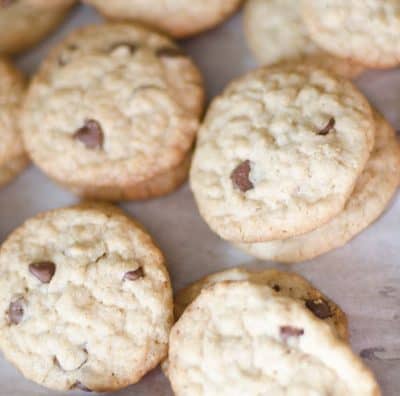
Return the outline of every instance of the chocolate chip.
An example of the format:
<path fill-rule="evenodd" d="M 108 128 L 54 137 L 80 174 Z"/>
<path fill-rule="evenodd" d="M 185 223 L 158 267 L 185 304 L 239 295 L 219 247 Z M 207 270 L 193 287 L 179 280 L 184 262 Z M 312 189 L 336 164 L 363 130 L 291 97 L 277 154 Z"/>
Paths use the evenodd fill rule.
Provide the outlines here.
<path fill-rule="evenodd" d="M 230 176 L 234 186 L 240 190 L 240 191 L 245 192 L 254 188 L 254 187 L 253 183 L 249 180 L 250 171 L 251 169 L 250 162 L 251 161 L 247 160 L 237 166 L 233 171 Z"/>
<path fill-rule="evenodd" d="M 305 306 L 316 316 L 321 319 L 325 319 L 332 316 L 332 314 L 329 306 L 327 302 L 322 299 L 318 299 L 314 300 L 306 300 Z"/>
<path fill-rule="evenodd" d="M 39 262 L 30 264 L 29 267 L 29 272 L 43 283 L 49 283 L 54 275 L 56 268 L 55 264 L 53 262 L 45 261 L 43 262 Z"/>
<path fill-rule="evenodd" d="M 8 311 L 8 315 L 9 321 L 10 323 L 15 325 L 19 324 L 22 320 L 23 319 L 24 311 L 23 304 L 24 300 L 22 297 L 10 303 Z"/>
<path fill-rule="evenodd" d="M 281 326 L 280 329 L 280 334 L 282 339 L 286 342 L 289 338 L 294 337 L 299 337 L 303 335 L 304 333 L 304 329 L 302 329 L 290 326 Z"/>
<path fill-rule="evenodd" d="M 182 50 L 176 47 L 161 47 L 156 50 L 156 55 L 161 58 L 175 58 L 184 56 Z"/>
<path fill-rule="evenodd" d="M 123 47 L 128 48 L 130 53 L 132 54 L 138 49 L 138 45 L 134 43 L 128 42 L 120 42 L 113 44 L 110 49 L 111 52 L 117 49 L 118 48 Z"/>
<path fill-rule="evenodd" d="M 97 121 L 90 119 L 85 121 L 84 126 L 77 130 L 73 136 L 76 139 L 83 143 L 88 149 L 93 149 L 102 148 L 103 144 L 104 135 L 102 129 L 100 125 Z"/>
<path fill-rule="evenodd" d="M 320 135 L 324 136 L 326 135 L 334 128 L 335 124 L 335 120 L 332 116 L 332 118 L 330 118 L 326 126 L 320 130 L 317 134 Z"/>
<path fill-rule="evenodd" d="M 139 268 L 133 271 L 126 272 L 124 275 L 123 280 L 128 280 L 133 281 L 138 279 L 144 277 L 144 272 L 141 266 Z"/>
<path fill-rule="evenodd" d="M 87 387 L 79 381 L 77 381 L 72 385 L 71 389 L 76 389 L 86 392 L 92 392 L 92 390 Z"/>
<path fill-rule="evenodd" d="M 280 292 L 281 288 L 279 285 L 276 284 L 271 287 L 277 292 Z"/>

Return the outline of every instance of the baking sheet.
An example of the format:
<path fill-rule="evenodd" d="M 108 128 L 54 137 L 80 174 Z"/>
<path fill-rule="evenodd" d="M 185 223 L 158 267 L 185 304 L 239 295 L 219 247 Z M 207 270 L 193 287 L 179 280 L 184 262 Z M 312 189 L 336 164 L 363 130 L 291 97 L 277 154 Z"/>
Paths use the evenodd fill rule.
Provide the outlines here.
<path fill-rule="evenodd" d="M 221 240 L 211 232 L 199 216 L 187 184 L 177 192 L 164 198 L 141 203 L 130 203 L 122 205 L 125 210 L 142 222 L 155 238 L 165 253 L 176 290 L 206 274 L 241 264 L 264 267 L 275 267 L 300 273 L 316 284 L 320 289 L 339 303 L 349 316 L 352 345 L 357 354 L 363 351 L 366 364 L 373 369 L 382 387 L 384 396 L 400 396 L 400 197 L 399 193 L 388 211 L 379 221 L 346 246 L 309 262 L 292 266 L 284 266 L 258 262 Z M 208 94 L 210 98 L 219 92 L 233 78 L 254 67 L 255 63 L 246 47 L 241 27 L 241 16 L 238 15 L 218 29 L 185 42 L 184 46 L 195 59 L 205 75 Z M 75 197 L 57 186 L 32 166 L 12 184 L 0 191 L 0 241 L 27 218 L 41 211 L 72 204 L 76 201 Z M 381 72 L 368 72 L 359 79 L 358 84 L 371 100 L 399 130 L 400 126 L 400 69 Z M 78 26 L 101 20 L 95 12 L 81 5 L 75 9 L 70 17 L 59 31 L 39 47 L 18 59 L 18 65 L 28 73 L 32 73 L 48 49 L 67 32 Z M 65 394 L 48 390 L 26 380 L 9 364 L 0 357 L 0 396 L 36 396 Z M 168 382 L 158 369 L 144 378 L 140 383 L 117 393 L 121 396 L 134 395 L 168 396 L 172 395 Z M 72 396 L 83 394 L 79 391 L 64 393 Z"/>

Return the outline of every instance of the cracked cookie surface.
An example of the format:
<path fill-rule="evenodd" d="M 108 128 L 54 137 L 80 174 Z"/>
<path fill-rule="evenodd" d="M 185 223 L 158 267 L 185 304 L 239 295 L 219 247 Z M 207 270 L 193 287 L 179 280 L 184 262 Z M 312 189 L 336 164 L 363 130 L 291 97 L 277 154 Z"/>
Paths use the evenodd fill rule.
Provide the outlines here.
<path fill-rule="evenodd" d="M 309 32 L 313 39 L 319 46 L 332 53 L 359 62 L 365 66 L 383 68 L 397 66 L 400 62 L 400 2 L 395 0 L 302 0 L 302 13 Z"/>
<path fill-rule="evenodd" d="M 3 58 L 0 58 L 0 134 L 1 138 L 0 151 L 0 186 L 5 185 L 24 169 L 28 163 L 28 158 L 25 152 L 21 134 L 17 124 L 17 120 L 21 104 L 25 90 L 25 82 L 24 78 L 14 67 L 10 62 Z"/>
<path fill-rule="evenodd" d="M 318 319 L 300 303 L 290 298 L 279 296 L 268 286 L 257 285 L 242 281 L 236 282 L 221 282 L 204 289 L 201 293 L 185 311 L 173 328 L 170 336 L 169 355 L 169 376 L 175 395 L 196 396 L 250 395 L 255 396 L 270 394 L 282 396 L 317 394 L 323 396 L 377 396 L 381 394 L 372 373 L 363 364 L 360 358 L 353 353 L 347 344 L 339 340 L 329 326 Z"/>
<path fill-rule="evenodd" d="M 311 232 L 297 237 L 257 244 L 240 244 L 239 247 L 250 254 L 262 259 L 283 262 L 297 262 L 311 259 L 330 250 L 344 245 L 379 217 L 385 209 L 398 188 L 400 181 L 400 147 L 394 130 L 381 115 L 376 114 L 376 133 L 375 146 L 363 171 L 356 184 L 355 188 L 344 209 L 339 215 L 325 225 Z"/>
<path fill-rule="evenodd" d="M 203 0 L 199 1 L 175 0 L 85 0 L 83 1 L 94 6 L 103 14 L 108 17 L 115 19 L 133 20 L 143 22 L 161 30 L 174 37 L 184 37 L 196 34 L 209 29 L 215 26 L 223 21 L 239 8 L 243 0 Z"/>
<path fill-rule="evenodd" d="M 284 64 L 258 69 L 236 80 L 211 104 L 199 134 L 191 170 L 191 187 L 202 215 L 211 228 L 224 239 L 239 242 L 259 242 L 286 238 L 313 230 L 330 220 L 342 210 L 355 185 L 357 178 L 363 170 L 374 142 L 375 124 L 370 106 L 366 100 L 351 83 L 319 68 L 301 64 Z"/>
<path fill-rule="evenodd" d="M 47 387 L 60 390 L 81 389 L 96 391 L 107 391 L 116 390 L 136 382 L 147 372 L 156 366 L 166 356 L 169 331 L 172 324 L 172 293 L 169 279 L 162 254 L 142 228 L 116 208 L 110 206 L 85 204 L 74 207 L 43 213 L 28 221 L 10 235 L 0 250 L 0 346 L 6 358 L 16 366 L 27 378 Z"/>
<path fill-rule="evenodd" d="M 259 270 L 250 270 L 243 268 L 233 268 L 216 273 L 205 277 L 183 289 L 176 294 L 174 301 L 175 318 L 178 319 L 183 313 L 187 306 L 191 304 L 201 292 L 205 288 L 215 283 L 227 281 L 247 281 L 251 283 L 262 285 L 266 285 L 272 288 L 278 295 L 295 299 L 304 304 L 317 317 L 329 324 L 333 331 L 343 340 L 347 341 L 349 337 L 349 333 L 346 315 L 339 306 L 323 294 L 304 278 L 294 273 L 278 271 L 273 269 Z"/>
<path fill-rule="evenodd" d="M 31 85 L 24 103 L 22 122 L 27 149 L 36 164 L 51 177 L 74 190 L 83 191 L 88 190 L 93 198 L 97 188 L 100 195 L 104 199 L 107 188 L 113 194 L 137 199 L 135 187 L 178 168 L 189 154 L 197 131 L 202 110 L 204 94 L 201 75 L 193 63 L 171 40 L 164 36 L 134 24 L 105 24 L 91 26 L 75 32 L 51 52 Z"/>

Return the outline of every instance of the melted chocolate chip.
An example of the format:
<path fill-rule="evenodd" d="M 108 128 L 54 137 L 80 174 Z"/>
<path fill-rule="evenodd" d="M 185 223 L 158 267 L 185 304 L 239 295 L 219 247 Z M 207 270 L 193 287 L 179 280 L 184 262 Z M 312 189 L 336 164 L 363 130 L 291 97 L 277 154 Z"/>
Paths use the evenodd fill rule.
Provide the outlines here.
<path fill-rule="evenodd" d="M 102 148 L 103 144 L 104 136 L 102 129 L 100 125 L 97 121 L 90 119 L 85 121 L 84 126 L 77 130 L 73 136 L 76 139 L 83 143 L 88 149 L 95 149 Z"/>
<path fill-rule="evenodd" d="M 250 162 L 251 161 L 247 160 L 240 164 L 232 171 L 231 176 L 230 176 L 234 186 L 240 190 L 240 191 L 245 192 L 254 188 L 254 187 L 253 183 L 249 180 L 250 171 L 251 169 Z"/>
<path fill-rule="evenodd" d="M 76 389 L 86 392 L 92 392 L 92 390 L 87 387 L 79 381 L 76 381 L 72 387 L 70 388 L 72 389 Z"/>
<path fill-rule="evenodd" d="M 174 47 L 161 47 L 156 50 L 156 55 L 161 58 L 175 58 L 184 56 L 184 55 L 181 49 Z"/>
<path fill-rule="evenodd" d="M 320 130 L 317 134 L 323 136 L 327 135 L 334 127 L 335 125 L 335 119 L 332 117 L 331 117 L 328 122 L 326 126 Z"/>
<path fill-rule="evenodd" d="M 134 43 L 128 42 L 120 42 L 113 44 L 110 49 L 111 52 L 117 49 L 118 48 L 123 47 L 128 48 L 130 53 L 132 54 L 138 49 L 138 45 Z"/>
<path fill-rule="evenodd" d="M 29 267 L 29 272 L 43 283 L 49 283 L 54 275 L 56 268 L 55 264 L 53 262 L 45 261 L 43 262 L 39 262 L 30 264 Z"/>
<path fill-rule="evenodd" d="M 332 316 L 332 314 L 329 306 L 327 302 L 321 299 L 318 299 L 314 300 L 306 300 L 305 306 L 316 316 L 321 319 L 325 319 Z"/>
<path fill-rule="evenodd" d="M 133 271 L 126 272 L 124 275 L 123 280 L 127 280 L 134 281 L 140 278 L 144 277 L 144 272 L 141 266 L 139 268 Z"/>
<path fill-rule="evenodd" d="M 279 285 L 276 284 L 271 287 L 277 292 L 280 292 L 281 288 Z"/>
<path fill-rule="evenodd" d="M 282 340 L 286 342 L 289 338 L 294 337 L 299 337 L 303 335 L 304 333 L 304 329 L 302 329 L 290 326 L 281 326 L 280 329 L 280 333 Z"/>
<path fill-rule="evenodd" d="M 23 303 L 24 301 L 22 297 L 10 303 L 8 311 L 8 315 L 9 321 L 12 324 L 16 325 L 20 323 L 22 321 L 24 313 Z"/>

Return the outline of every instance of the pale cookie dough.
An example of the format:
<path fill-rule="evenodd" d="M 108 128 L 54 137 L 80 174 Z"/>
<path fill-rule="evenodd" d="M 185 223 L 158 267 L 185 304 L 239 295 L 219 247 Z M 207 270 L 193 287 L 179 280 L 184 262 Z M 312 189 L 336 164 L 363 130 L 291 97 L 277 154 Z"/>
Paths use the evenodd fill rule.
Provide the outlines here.
<path fill-rule="evenodd" d="M 219 282 L 230 281 L 248 281 L 255 284 L 266 285 L 270 287 L 279 295 L 292 298 L 297 300 L 304 304 L 315 316 L 326 322 L 339 337 L 345 341 L 349 340 L 349 333 L 347 317 L 340 307 L 317 289 L 305 279 L 298 275 L 293 273 L 283 272 L 272 269 L 260 270 L 250 270 L 242 268 L 233 268 L 209 275 L 192 284 L 178 292 L 174 299 L 174 308 L 175 320 L 179 319 L 189 304 L 191 304 L 204 288 Z M 162 368 L 166 376 L 168 376 L 168 358 L 162 364 Z"/>
<path fill-rule="evenodd" d="M 308 65 L 296 64 L 284 64 L 256 70 L 233 82 L 211 105 L 200 131 L 191 169 L 191 186 L 201 214 L 212 229 L 224 239 L 246 243 L 282 239 L 307 232 L 319 227 L 341 212 L 355 184 L 365 165 L 374 142 L 375 124 L 370 106 L 367 101 L 351 83 L 325 71 Z"/>
<path fill-rule="evenodd" d="M 63 21 L 71 6 L 76 0 L 0 0 L 0 37 L 0 54 L 12 54 L 20 52 L 29 48 L 36 44 L 49 34 Z"/>
<path fill-rule="evenodd" d="M 88 4 L 90 4 L 97 8 L 101 13 L 110 18 L 117 19 L 141 21 L 165 32 L 174 37 L 180 38 L 190 36 L 212 28 L 225 20 L 239 8 L 243 0 L 149 0 L 83 0 Z"/>
<path fill-rule="evenodd" d="M 279 271 L 273 269 L 259 270 L 250 270 L 242 268 L 234 268 L 210 275 L 194 283 L 177 293 L 174 300 L 175 319 L 179 319 L 188 305 L 190 305 L 200 293 L 202 289 L 218 282 L 229 281 L 248 281 L 256 284 L 269 286 L 279 295 L 295 299 L 299 301 L 311 311 L 317 317 L 328 323 L 334 332 L 343 340 L 348 341 L 349 335 L 347 319 L 345 314 L 340 307 L 317 289 L 309 282 L 298 274 Z"/>
<path fill-rule="evenodd" d="M 364 69 L 361 65 L 344 58 L 333 56 L 319 49 L 310 38 L 301 17 L 299 0 L 247 0 L 244 11 L 244 22 L 246 37 L 250 47 L 257 58 L 263 64 L 268 65 L 284 61 L 293 61 L 300 60 L 313 63 L 321 67 L 324 67 L 344 77 L 353 78 L 359 75 Z"/>
<path fill-rule="evenodd" d="M 317 44 L 326 50 L 340 57 L 345 57 L 369 67 L 380 68 L 392 67 L 400 64 L 400 0 L 301 0 L 304 20 L 312 38 Z"/>
<path fill-rule="evenodd" d="M 28 158 L 25 152 L 21 135 L 17 124 L 17 120 L 22 99 L 25 92 L 25 81 L 23 77 L 14 67 L 11 63 L 3 58 L 0 58 L 0 138 L 1 142 L 0 147 L 0 187 L 8 183 L 24 169 L 28 163 Z"/>
<path fill-rule="evenodd" d="M 362 174 L 359 178 L 354 190 L 343 211 L 335 218 L 324 226 L 304 235 L 284 240 L 255 244 L 241 244 L 237 246 L 260 259 L 293 263 L 311 259 L 317 256 L 344 245 L 378 218 L 386 208 L 397 189 L 400 181 L 400 148 L 394 130 L 380 115 L 376 115 L 377 123 L 375 147 Z"/>
<path fill-rule="evenodd" d="M 0 347 L 6 358 L 11 362 L 29 379 L 50 388 L 60 390 L 76 389 L 98 391 L 113 391 L 137 382 L 166 356 L 168 337 L 173 320 L 172 291 L 163 256 L 150 237 L 137 223 L 112 206 L 84 204 L 79 206 L 43 213 L 28 221 L 10 235 L 0 249 Z"/>
<path fill-rule="evenodd" d="M 328 325 L 317 318 L 301 303 L 290 298 L 277 295 L 270 287 L 247 282 L 220 282 L 205 289 L 201 293 L 185 311 L 173 328 L 170 336 L 169 353 L 169 376 L 175 396 L 262 396 L 266 395 L 283 396 L 295 395 L 344 396 L 380 396 L 380 391 L 372 373 L 363 364 L 360 358 L 353 353 L 347 344 L 339 339 Z"/>
<path fill-rule="evenodd" d="M 74 33 L 50 53 L 31 85 L 24 105 L 21 124 L 27 148 L 34 162 L 47 174 L 61 184 L 85 196 L 106 199 L 142 199 L 166 194 L 180 185 L 186 177 L 190 152 L 199 126 L 199 119 L 203 111 L 204 92 L 202 77 L 193 62 L 168 38 L 135 24 L 109 24 L 88 26 Z"/>

